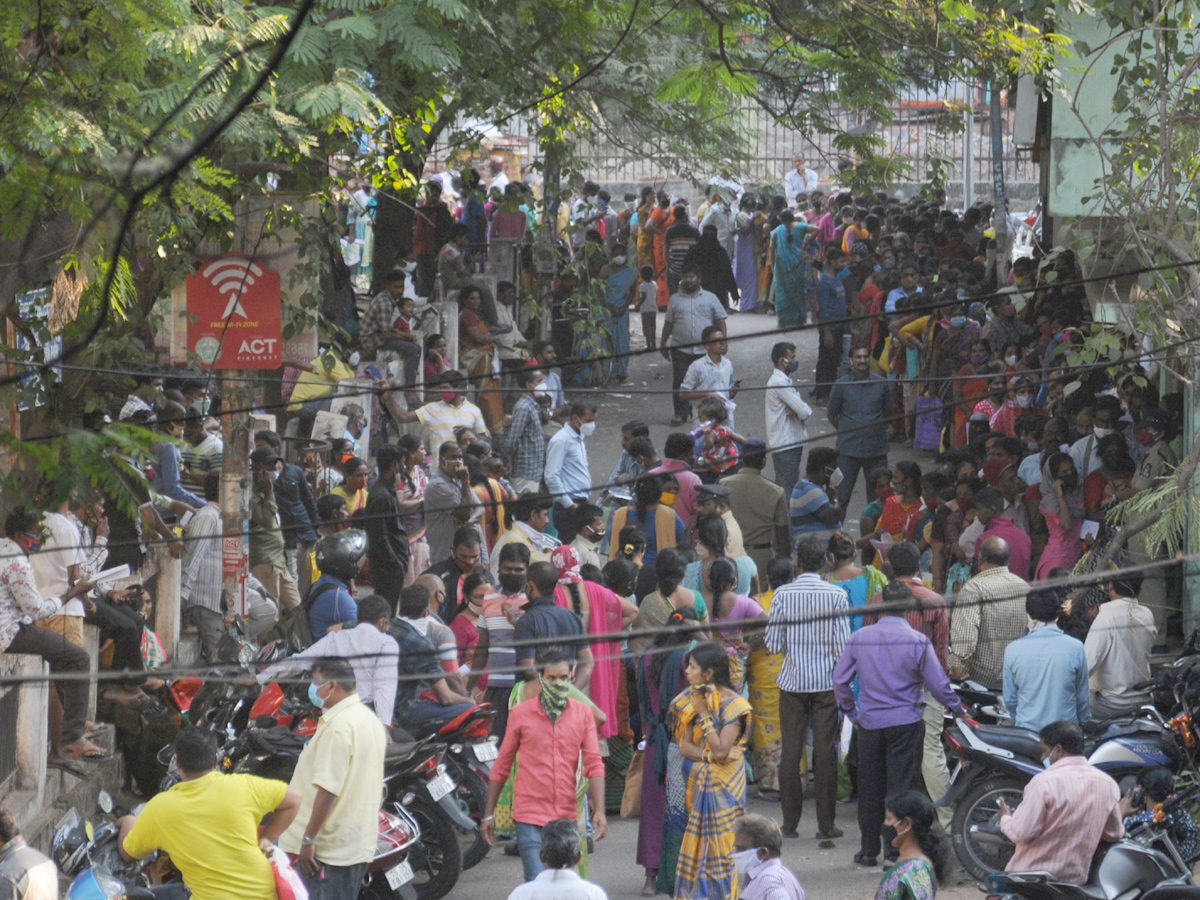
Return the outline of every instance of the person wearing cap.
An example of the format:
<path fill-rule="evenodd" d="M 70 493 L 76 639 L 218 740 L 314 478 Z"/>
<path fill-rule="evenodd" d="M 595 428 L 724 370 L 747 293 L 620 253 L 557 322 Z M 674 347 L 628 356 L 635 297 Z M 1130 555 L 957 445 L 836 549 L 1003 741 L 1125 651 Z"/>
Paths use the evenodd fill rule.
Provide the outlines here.
<path fill-rule="evenodd" d="M 284 461 L 268 443 L 255 448 L 250 455 L 253 487 L 249 523 L 249 560 L 252 573 L 278 603 L 281 610 L 290 610 L 299 606 L 301 601 L 297 584 L 287 567 L 285 543 L 273 486 L 282 471 Z"/>
<path fill-rule="evenodd" d="M 736 560 L 746 554 L 742 530 L 730 508 L 731 488 L 722 484 L 698 484 L 695 490 L 696 503 L 695 512 L 685 535 L 686 540 L 692 541 L 695 528 L 701 517 L 709 515 L 719 515 L 725 523 L 727 529 L 726 554 L 731 560 Z"/>
<path fill-rule="evenodd" d="M 718 484 L 730 489 L 729 503 L 731 516 L 742 527 L 745 550 L 754 561 L 760 572 L 765 573 L 772 555 L 790 556 L 790 538 L 788 502 L 782 488 L 762 475 L 767 453 L 766 443 L 759 439 L 751 439 L 743 445 L 741 456 L 742 467 L 740 471 L 722 478 Z"/>
<path fill-rule="evenodd" d="M 1029 566 L 1032 553 L 1030 536 L 1013 523 L 1012 508 L 1006 508 L 1006 501 L 1001 492 L 994 487 L 986 487 L 974 494 L 974 505 L 978 520 L 985 526 L 976 543 L 975 558 L 975 570 L 978 572 L 981 548 L 988 538 L 994 536 L 1002 538 L 1010 548 L 1009 571 L 1023 579 L 1029 579 Z M 1005 472 L 1013 470 L 1012 463 L 1006 463 Z"/>
<path fill-rule="evenodd" d="M 1016 438 L 1016 420 L 1020 415 L 1035 411 L 1034 402 L 1036 391 L 1032 379 L 1027 376 L 1016 376 L 1009 384 L 1008 397 L 998 410 L 994 412 L 989 421 L 989 426 L 993 433 L 1003 434 L 1011 438 Z"/>

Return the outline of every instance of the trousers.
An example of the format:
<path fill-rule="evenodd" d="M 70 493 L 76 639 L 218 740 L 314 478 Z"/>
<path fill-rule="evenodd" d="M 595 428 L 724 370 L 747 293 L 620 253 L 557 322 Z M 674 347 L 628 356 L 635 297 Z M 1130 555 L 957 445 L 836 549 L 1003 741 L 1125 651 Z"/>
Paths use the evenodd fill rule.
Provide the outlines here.
<path fill-rule="evenodd" d="M 873 729 L 859 728 L 859 785 L 858 818 L 861 835 L 861 852 L 865 857 L 878 857 L 882 841 L 885 851 L 890 851 L 895 829 L 884 826 L 886 797 L 896 793 L 914 788 L 920 768 L 924 738 L 924 722 L 920 720 L 909 724 Z"/>
<path fill-rule="evenodd" d="M 871 474 L 878 469 L 888 467 L 888 459 L 886 454 L 875 457 L 857 457 L 840 454 L 838 464 L 844 477 L 838 489 L 839 497 L 839 502 L 843 510 L 846 510 L 855 488 L 859 473 L 863 474 L 867 502 L 874 498 L 870 496 L 872 486 L 869 479 Z"/>
<path fill-rule="evenodd" d="M 792 492 L 798 480 L 803 451 L 803 446 L 773 451 L 774 481 L 785 491 L 785 502 L 790 502 Z"/>
<path fill-rule="evenodd" d="M 22 624 L 5 652 L 41 656 L 49 665 L 51 673 L 68 672 L 79 673 L 88 671 L 90 662 L 87 652 L 56 632 L 33 625 Z M 74 743 L 82 737 L 85 728 L 89 685 L 87 681 L 79 678 L 68 678 L 53 683 L 59 694 L 63 711 L 62 739 L 65 744 Z"/>
<path fill-rule="evenodd" d="M 921 772 L 927 793 L 932 801 L 936 803 L 944 796 L 949 788 L 950 780 L 949 771 L 942 741 L 944 726 L 945 707 L 927 692 L 925 696 L 926 704 L 923 720 L 925 725 L 921 765 Z M 939 823 L 948 834 L 953 816 L 953 807 L 940 807 L 936 809 Z"/>
<path fill-rule="evenodd" d="M 834 828 L 837 788 L 837 768 L 838 710 L 833 691 L 799 693 L 780 690 L 779 706 L 781 731 L 783 738 L 778 773 L 784 832 L 796 831 L 802 814 L 804 786 L 800 770 L 806 735 L 811 725 L 813 735 L 812 769 L 814 775 L 818 830 L 826 835 Z"/>
<path fill-rule="evenodd" d="M 310 900 L 342 900 L 357 897 L 369 863 L 362 863 L 351 866 L 334 866 L 321 863 L 318 858 L 319 871 L 315 877 L 306 876 L 297 868 L 303 882 L 308 890 Z"/>
<path fill-rule="evenodd" d="M 689 367 L 699 356 L 683 351 L 671 347 L 670 352 L 670 358 L 672 365 L 672 384 L 674 409 L 675 417 L 681 419 L 690 419 L 692 412 L 691 402 L 680 399 L 680 388 Z"/>

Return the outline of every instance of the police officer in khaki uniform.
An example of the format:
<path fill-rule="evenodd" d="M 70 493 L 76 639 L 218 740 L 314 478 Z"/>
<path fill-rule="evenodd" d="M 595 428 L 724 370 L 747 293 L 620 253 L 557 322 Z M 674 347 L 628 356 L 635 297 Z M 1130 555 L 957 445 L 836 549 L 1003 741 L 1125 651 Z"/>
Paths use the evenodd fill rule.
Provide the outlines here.
<path fill-rule="evenodd" d="M 1141 464 L 1131 483 L 1133 488 L 1140 491 L 1154 486 L 1158 479 L 1171 473 L 1177 466 L 1178 460 L 1170 445 L 1175 433 L 1173 417 L 1171 413 L 1162 409 L 1147 410 L 1136 427 L 1138 442 L 1148 448 Z"/>

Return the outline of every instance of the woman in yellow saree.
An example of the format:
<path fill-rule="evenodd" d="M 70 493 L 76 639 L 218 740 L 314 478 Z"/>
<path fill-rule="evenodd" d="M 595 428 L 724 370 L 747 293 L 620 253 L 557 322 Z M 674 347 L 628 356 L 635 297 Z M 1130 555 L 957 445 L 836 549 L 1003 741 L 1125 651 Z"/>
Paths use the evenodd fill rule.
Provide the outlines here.
<path fill-rule="evenodd" d="M 744 814 L 746 797 L 745 747 L 750 737 L 753 715 L 749 703 L 732 689 L 728 657 L 719 643 L 707 642 L 690 651 L 685 674 L 690 687 L 672 702 L 670 724 L 682 758 L 686 820 L 679 851 L 674 895 L 677 900 L 736 900 L 738 893 L 730 857 L 734 842 L 734 827 Z"/>

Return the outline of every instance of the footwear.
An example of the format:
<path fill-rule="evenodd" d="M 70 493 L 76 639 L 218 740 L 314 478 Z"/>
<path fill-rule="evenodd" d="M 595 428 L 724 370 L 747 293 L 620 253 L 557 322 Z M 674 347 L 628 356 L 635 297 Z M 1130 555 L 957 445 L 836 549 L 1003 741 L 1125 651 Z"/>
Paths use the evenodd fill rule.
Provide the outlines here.
<path fill-rule="evenodd" d="M 74 761 L 101 762 L 112 759 L 112 755 L 108 754 L 104 749 L 85 738 L 80 738 L 79 740 L 64 747 L 64 757 L 68 760 Z"/>
<path fill-rule="evenodd" d="M 517 857 L 520 855 L 519 846 L 516 841 L 514 841 L 505 844 L 503 849 L 504 855 L 509 856 Z"/>
<path fill-rule="evenodd" d="M 641 896 L 646 897 L 650 897 L 654 896 L 658 893 L 657 888 L 657 877 L 647 876 L 645 883 L 641 891 Z"/>
<path fill-rule="evenodd" d="M 853 862 L 860 866 L 869 867 L 873 867 L 877 866 L 877 857 L 866 857 L 861 851 L 853 856 Z"/>
<path fill-rule="evenodd" d="M 669 427 L 678 427 L 686 423 L 690 420 L 678 417 L 675 417 L 670 420 Z"/>
<path fill-rule="evenodd" d="M 786 838 L 794 839 L 799 837 L 798 831 L 794 830 L 786 831 L 782 831 L 782 836 Z"/>
<path fill-rule="evenodd" d="M 587 845 L 587 852 L 590 854 L 594 853 L 595 845 L 592 837 L 588 835 L 586 839 Z"/>
<path fill-rule="evenodd" d="M 814 837 L 818 840 L 826 840 L 843 837 L 844 833 L 842 829 L 833 826 L 828 832 L 822 832 L 818 831 Z"/>

